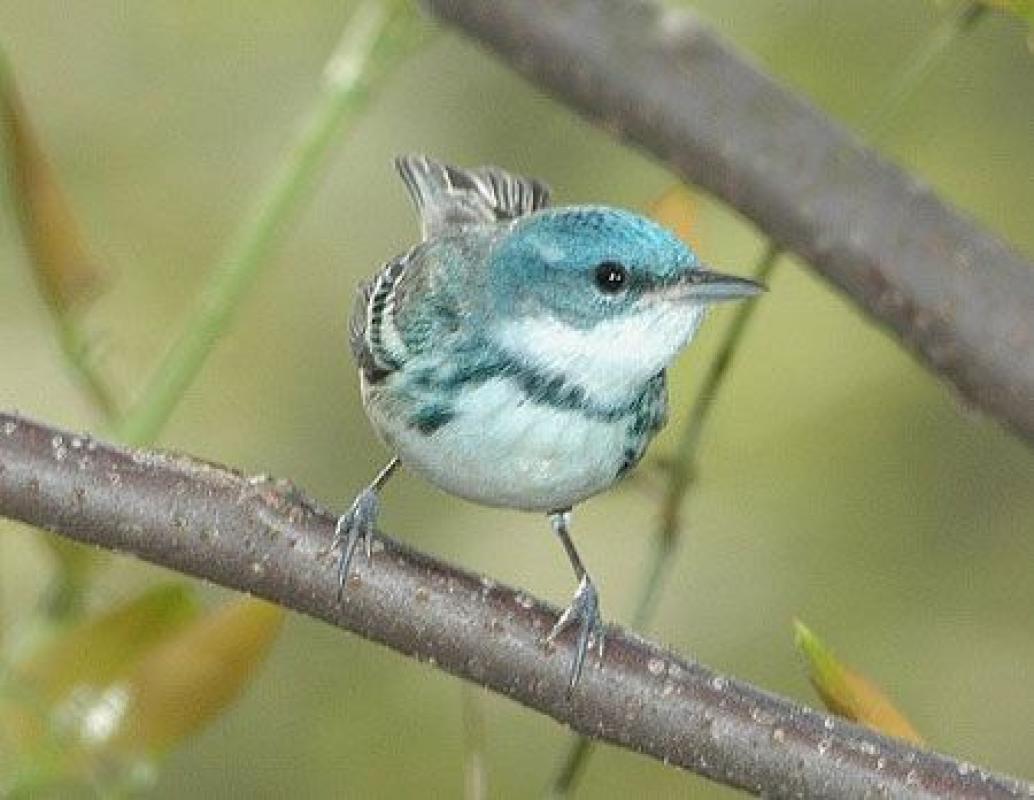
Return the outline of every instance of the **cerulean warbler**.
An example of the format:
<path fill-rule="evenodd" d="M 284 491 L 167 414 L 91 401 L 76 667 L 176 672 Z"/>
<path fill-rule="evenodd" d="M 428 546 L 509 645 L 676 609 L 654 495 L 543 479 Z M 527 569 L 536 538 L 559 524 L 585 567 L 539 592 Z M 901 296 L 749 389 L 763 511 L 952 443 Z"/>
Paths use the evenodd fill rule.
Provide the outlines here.
<path fill-rule="evenodd" d="M 602 205 L 548 208 L 549 190 L 543 183 L 489 167 L 464 170 L 416 154 L 398 158 L 395 162 L 421 218 L 423 242 L 389 262 L 359 290 L 350 326 L 350 346 L 358 363 L 363 402 L 374 429 L 396 455 L 338 522 L 335 544 L 342 548 L 338 574 L 342 590 L 357 543 L 364 539 L 368 556 L 379 506 L 378 493 L 400 463 L 446 491 L 481 504 L 547 513 L 580 582 L 573 599 L 547 637 L 548 642 L 571 626 L 579 631 L 569 687 L 577 683 L 591 640 L 602 653 L 603 635 L 597 592 L 568 535 L 572 505 L 611 487 L 634 467 L 667 419 L 666 367 L 695 334 L 712 302 L 750 297 L 762 288 L 755 282 L 706 270 L 691 250 L 668 231 L 639 215 Z"/>

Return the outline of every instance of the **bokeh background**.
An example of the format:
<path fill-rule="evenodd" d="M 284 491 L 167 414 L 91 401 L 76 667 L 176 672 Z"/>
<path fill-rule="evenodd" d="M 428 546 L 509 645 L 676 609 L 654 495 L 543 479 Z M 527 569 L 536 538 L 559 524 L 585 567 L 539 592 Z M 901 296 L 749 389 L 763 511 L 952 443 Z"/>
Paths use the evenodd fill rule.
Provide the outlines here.
<path fill-rule="evenodd" d="M 687 533 L 651 634 L 729 674 L 815 704 L 792 641 L 791 619 L 802 617 L 844 657 L 883 685 L 933 746 L 999 770 L 1034 778 L 1034 617 L 1034 452 L 970 409 L 807 268 L 787 258 L 756 318 L 702 449 L 699 483 L 686 508 Z M 0 6 L 0 33 L 28 108 L 96 254 L 114 271 L 115 281 L 90 318 L 102 335 L 106 367 L 126 391 L 141 386 L 313 98 L 321 67 L 354 6 L 335 0 L 153 0 L 149 3 L 6 0 Z M 466 164 L 495 163 L 547 178 L 560 200 L 644 208 L 674 183 L 664 169 L 591 127 L 454 33 L 441 31 L 397 70 L 338 146 L 315 195 L 161 437 L 162 444 L 252 471 L 290 477 L 322 502 L 341 508 L 386 460 L 362 413 L 344 332 L 355 283 L 416 238 L 415 220 L 389 159 L 414 149 Z M 154 796 L 457 796 L 464 785 L 460 684 L 437 671 L 308 619 L 292 617 L 266 665 L 235 708 L 170 755 L 162 766 Z M 1019 22 L 996 14 L 960 42 L 898 117 L 884 151 L 1034 258 L 1034 60 Z M 926 0 L 856 2 L 705 0 L 693 4 L 710 23 L 779 77 L 849 126 L 877 102 L 944 9 Z M 541 518 L 473 507 L 405 475 L 385 493 L 384 528 L 417 546 L 564 604 L 574 587 L 567 563 Z M 647 563 L 663 477 L 657 463 L 671 446 L 729 310 L 722 310 L 673 371 L 673 423 L 634 480 L 578 509 L 574 536 L 600 587 L 607 619 L 626 621 Z M 8 208 L 0 220 L 0 406 L 81 430 L 97 428 L 97 418 L 69 375 Z M 487 694 L 483 701 L 490 796 L 534 796 L 551 773 L 569 734 L 552 722 Z M 722 797 L 733 793 L 626 752 L 607 750 L 590 767 L 581 796 Z M 51 560 L 37 533 L 0 521 L 0 599 L 6 629 L 30 613 L 50 575 Z M 693 232 L 707 262 L 746 274 L 764 247 L 750 224 L 701 195 Z M 106 566 L 90 600 L 101 609 L 167 574 L 121 558 Z M 229 593 L 205 587 L 213 603 Z"/>

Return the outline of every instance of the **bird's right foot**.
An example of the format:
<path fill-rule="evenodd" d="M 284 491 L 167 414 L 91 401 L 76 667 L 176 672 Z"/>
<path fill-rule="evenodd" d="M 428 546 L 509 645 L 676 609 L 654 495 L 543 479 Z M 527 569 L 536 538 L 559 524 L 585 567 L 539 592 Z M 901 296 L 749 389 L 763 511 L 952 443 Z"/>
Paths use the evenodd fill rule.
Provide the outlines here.
<path fill-rule="evenodd" d="M 368 560 L 372 555 L 372 539 L 380 506 L 377 491 L 372 487 L 367 487 L 355 499 L 350 509 L 338 519 L 332 548 L 340 548 L 340 555 L 338 563 L 338 595 L 339 599 L 343 596 L 349 568 L 355 549 L 361 539 L 364 543 Z"/>

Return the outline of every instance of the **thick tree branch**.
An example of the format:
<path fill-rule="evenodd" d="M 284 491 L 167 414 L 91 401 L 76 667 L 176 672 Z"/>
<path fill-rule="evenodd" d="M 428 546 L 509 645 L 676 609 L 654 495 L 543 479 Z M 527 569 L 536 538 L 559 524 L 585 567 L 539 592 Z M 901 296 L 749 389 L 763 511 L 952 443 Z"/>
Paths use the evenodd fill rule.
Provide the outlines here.
<path fill-rule="evenodd" d="M 354 632 L 508 696 L 583 733 L 747 790 L 773 796 L 1013 798 L 1034 796 L 1034 787 L 926 752 L 765 693 L 616 628 L 609 629 L 605 662 L 587 668 L 571 700 L 566 695 L 571 643 L 547 653 L 541 642 L 558 612 L 523 593 L 464 572 L 385 539 L 370 565 L 361 557 L 342 603 L 337 601 L 334 555 L 328 552 L 335 520 L 285 482 L 244 475 L 180 455 L 116 447 L 0 412 L 0 515 L 51 530 L 74 539 L 133 554 L 161 565 L 264 598 Z"/>
<path fill-rule="evenodd" d="M 1034 266 L 1005 245 L 999 238 L 947 206 L 928 189 L 745 60 L 686 10 L 667 10 L 644 0 L 523 0 L 489 3 L 478 0 L 421 0 L 430 13 L 456 26 L 496 51 L 515 68 L 623 138 L 645 148 L 685 178 L 709 190 L 750 218 L 779 245 L 800 255 L 875 318 L 892 329 L 935 372 L 950 380 L 968 399 L 1034 443 Z"/>

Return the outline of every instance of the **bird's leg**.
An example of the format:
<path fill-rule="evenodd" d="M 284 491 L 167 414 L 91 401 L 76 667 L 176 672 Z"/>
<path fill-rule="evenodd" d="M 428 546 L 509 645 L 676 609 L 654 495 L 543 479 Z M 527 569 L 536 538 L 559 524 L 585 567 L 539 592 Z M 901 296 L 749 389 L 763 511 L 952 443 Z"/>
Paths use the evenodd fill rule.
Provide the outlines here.
<path fill-rule="evenodd" d="M 549 515 L 552 528 L 564 547 L 579 582 L 578 588 L 569 607 L 565 610 L 546 638 L 547 643 L 553 642 L 558 635 L 570 627 L 577 626 L 578 630 L 575 659 L 570 676 L 568 691 L 572 691 L 578 682 L 591 641 L 595 641 L 601 659 L 603 655 L 604 629 L 599 609 L 598 595 L 595 585 L 586 570 L 571 540 L 569 533 L 570 509 L 553 512 Z"/>
<path fill-rule="evenodd" d="M 343 593 L 352 556 L 360 539 L 364 541 L 368 560 L 372 554 L 372 538 L 379 512 L 379 491 L 392 475 L 400 463 L 398 457 L 394 457 L 382 470 L 370 485 L 363 490 L 355 499 L 348 512 L 339 517 L 336 527 L 333 547 L 342 549 L 338 565 L 339 599 Z"/>

